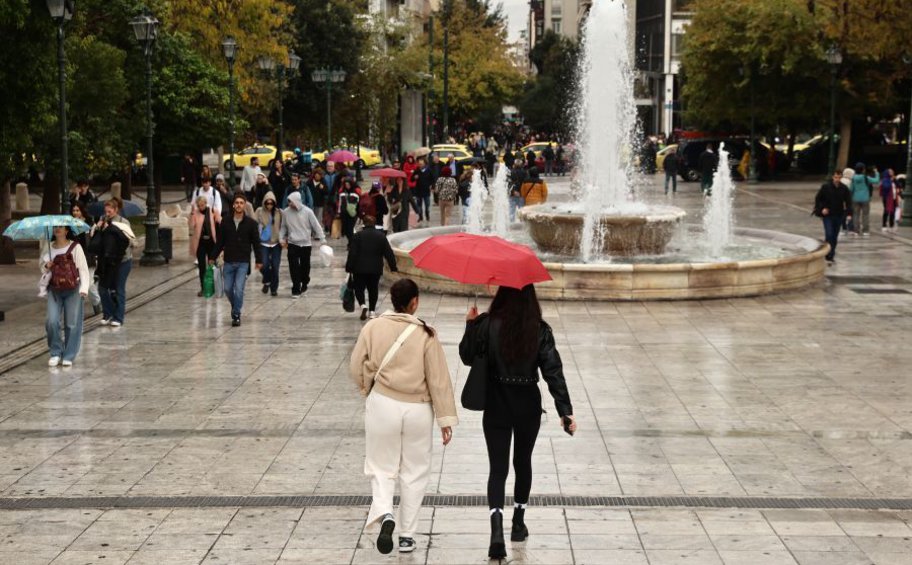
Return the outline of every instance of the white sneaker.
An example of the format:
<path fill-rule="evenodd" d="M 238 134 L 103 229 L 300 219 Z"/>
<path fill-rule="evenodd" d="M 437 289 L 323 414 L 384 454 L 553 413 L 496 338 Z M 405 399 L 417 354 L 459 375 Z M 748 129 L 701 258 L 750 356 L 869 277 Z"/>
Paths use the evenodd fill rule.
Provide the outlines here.
<path fill-rule="evenodd" d="M 72 367 L 73 365 L 73 361 L 69 360 L 63 360 L 62 362 L 62 366 L 65 367 Z"/>
<path fill-rule="evenodd" d="M 864 232 L 862 235 L 862 237 L 869 237 L 870 235 L 870 233 L 868 232 Z"/>
<path fill-rule="evenodd" d="M 122 326 L 122 323 L 118 321 L 114 320 L 113 319 L 110 323 L 111 327 L 118 327 Z"/>
<path fill-rule="evenodd" d="M 890 228 L 884 227 L 883 227 L 882 226 L 881 231 L 885 233 L 891 230 L 888 229 Z"/>
<path fill-rule="evenodd" d="M 368 315 L 368 318 L 371 319 L 376 319 L 378 316 L 374 311 L 370 311 Z"/>
<path fill-rule="evenodd" d="M 111 320 L 104 318 L 100 321 L 100 324 L 106 326 L 110 324 L 111 322 Z"/>
<path fill-rule="evenodd" d="M 60 362 L 60 357 L 58 356 L 54 356 L 49 359 L 48 364 L 49 367 L 56 367 Z"/>

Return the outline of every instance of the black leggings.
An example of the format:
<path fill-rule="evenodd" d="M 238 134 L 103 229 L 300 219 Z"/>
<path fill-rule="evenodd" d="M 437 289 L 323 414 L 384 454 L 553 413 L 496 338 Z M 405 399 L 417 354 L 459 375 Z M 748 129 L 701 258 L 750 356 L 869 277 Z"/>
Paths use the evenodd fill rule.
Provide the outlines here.
<path fill-rule="evenodd" d="M 365 290 L 367 290 L 370 311 L 376 311 L 376 307 L 378 299 L 379 289 L 379 281 L 382 275 L 376 274 L 353 274 L 353 285 L 356 298 L 359 305 L 363 307 L 365 303 Z"/>
<path fill-rule="evenodd" d="M 489 508 L 504 508 L 505 483 L 509 473 L 509 459 L 511 440 L 515 438 L 513 466 L 516 477 L 514 483 L 514 502 L 524 504 L 528 502 L 532 483 L 532 454 L 540 427 L 541 421 L 540 414 L 525 419 L 510 425 L 496 418 L 489 418 L 487 409 L 483 421 L 483 428 L 489 459 L 489 475 L 487 489 Z"/>
<path fill-rule="evenodd" d="M 212 244 L 211 240 L 205 240 L 201 238 L 197 250 L 196 257 L 198 264 L 198 270 L 201 292 L 203 289 L 203 284 L 208 265 L 209 255 L 212 248 Z"/>

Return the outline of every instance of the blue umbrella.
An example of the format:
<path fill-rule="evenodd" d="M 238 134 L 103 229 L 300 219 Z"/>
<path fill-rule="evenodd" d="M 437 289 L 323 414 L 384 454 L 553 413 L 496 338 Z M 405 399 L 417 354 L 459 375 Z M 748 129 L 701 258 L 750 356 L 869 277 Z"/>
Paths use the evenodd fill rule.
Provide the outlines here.
<path fill-rule="evenodd" d="M 82 220 L 66 215 L 46 215 L 29 217 L 13 223 L 2 234 L 15 240 L 28 240 L 51 239 L 54 226 L 60 226 L 68 227 L 77 235 L 88 232 L 91 227 Z"/>
<path fill-rule="evenodd" d="M 123 201 L 123 208 L 119 214 L 124 218 L 144 215 L 145 213 L 139 205 L 131 201 L 125 200 L 127 201 Z M 88 213 L 97 218 L 104 216 L 104 202 L 98 201 L 89 205 L 88 209 Z"/>

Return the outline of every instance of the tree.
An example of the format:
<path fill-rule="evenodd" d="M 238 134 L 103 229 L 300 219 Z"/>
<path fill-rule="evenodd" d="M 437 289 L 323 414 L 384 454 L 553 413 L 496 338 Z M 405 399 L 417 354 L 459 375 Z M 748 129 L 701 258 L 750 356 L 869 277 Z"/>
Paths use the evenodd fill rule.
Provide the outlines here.
<path fill-rule="evenodd" d="M 576 85 L 575 81 L 578 62 L 579 48 L 577 43 L 548 30 L 530 52 L 530 59 L 538 73 L 526 81 L 519 103 L 519 108 L 527 124 L 534 130 L 565 134 L 569 134 L 572 128 L 571 113 L 575 97 Z"/>

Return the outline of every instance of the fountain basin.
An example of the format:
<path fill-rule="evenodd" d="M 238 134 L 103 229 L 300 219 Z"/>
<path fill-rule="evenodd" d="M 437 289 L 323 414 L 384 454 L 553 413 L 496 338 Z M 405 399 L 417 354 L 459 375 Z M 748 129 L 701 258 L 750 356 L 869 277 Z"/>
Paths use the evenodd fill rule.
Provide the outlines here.
<path fill-rule="evenodd" d="M 558 300 L 596 300 L 619 301 L 656 300 L 683 300 L 756 296 L 799 289 L 818 283 L 825 277 L 827 245 L 815 239 L 781 232 L 748 228 L 735 228 L 735 236 L 759 240 L 789 250 L 788 256 L 738 261 L 678 263 L 594 263 L 544 262 L 553 280 L 535 285 L 540 298 Z M 493 295 L 497 287 L 465 285 L 415 267 L 408 251 L 430 236 L 463 231 L 462 225 L 413 230 L 393 235 L 389 238 L 396 255 L 399 273 L 385 273 L 388 283 L 404 276 L 413 279 L 423 291 L 460 295 Z"/>
<path fill-rule="evenodd" d="M 663 252 L 673 236 L 676 227 L 687 214 L 684 210 L 669 206 L 650 207 L 645 214 L 605 213 L 600 215 L 598 232 L 602 240 L 602 249 L 604 253 L 613 257 L 625 257 L 643 255 L 659 255 Z M 519 209 L 518 215 L 528 227 L 530 235 L 542 250 L 566 255 L 579 256 L 585 214 L 562 209 L 560 205 L 542 204 Z"/>

